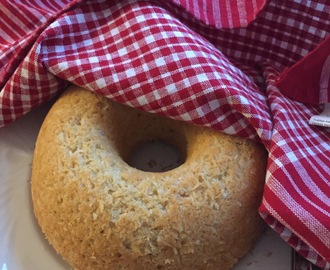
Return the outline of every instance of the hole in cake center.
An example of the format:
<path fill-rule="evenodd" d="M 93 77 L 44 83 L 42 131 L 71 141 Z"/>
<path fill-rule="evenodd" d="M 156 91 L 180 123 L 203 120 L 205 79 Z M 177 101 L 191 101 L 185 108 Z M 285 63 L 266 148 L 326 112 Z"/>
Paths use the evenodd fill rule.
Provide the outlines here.
<path fill-rule="evenodd" d="M 165 141 L 158 139 L 152 139 L 139 144 L 134 148 L 129 158 L 128 163 L 131 166 L 143 171 L 150 172 L 163 172 L 171 170 L 178 167 L 183 164 L 184 160 L 183 156 L 180 150 L 175 146 Z"/>

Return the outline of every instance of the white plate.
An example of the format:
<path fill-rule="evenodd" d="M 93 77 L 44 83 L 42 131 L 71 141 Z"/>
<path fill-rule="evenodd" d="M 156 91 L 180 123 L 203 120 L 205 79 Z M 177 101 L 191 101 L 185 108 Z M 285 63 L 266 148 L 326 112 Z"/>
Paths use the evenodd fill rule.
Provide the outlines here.
<path fill-rule="evenodd" d="M 54 251 L 42 234 L 34 217 L 31 200 L 30 189 L 30 175 L 32 159 L 35 141 L 40 127 L 44 117 L 51 105 L 45 104 L 12 124 L 0 129 L 0 270 L 57 270 L 72 269 Z M 253 250 L 244 258 L 240 262 L 233 270 L 290 270 L 291 253 L 288 245 L 273 232 L 269 228 L 260 239 Z"/>

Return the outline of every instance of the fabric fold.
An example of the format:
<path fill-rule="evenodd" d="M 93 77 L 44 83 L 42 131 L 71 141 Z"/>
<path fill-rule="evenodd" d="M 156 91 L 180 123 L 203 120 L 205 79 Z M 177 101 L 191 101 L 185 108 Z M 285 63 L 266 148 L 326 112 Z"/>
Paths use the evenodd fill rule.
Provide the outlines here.
<path fill-rule="evenodd" d="M 279 71 L 271 67 L 265 67 L 265 76 L 267 80 L 267 92 L 272 105 L 271 107 L 273 118 L 273 132 L 269 150 L 269 158 L 263 202 L 259 210 L 266 222 L 303 256 L 323 269 L 329 269 L 330 265 L 329 255 L 330 243 L 330 225 L 329 221 L 330 211 L 329 186 L 329 166 L 330 162 L 329 141 L 329 129 L 309 125 L 308 120 L 312 115 L 320 111 L 320 108 L 292 100 L 283 94 L 275 85 Z"/>
<path fill-rule="evenodd" d="M 235 1 L 229 0 L 218 0 L 214 1 L 206 0 L 173 0 L 173 2 L 186 11 L 190 15 L 198 20 L 202 23 L 211 27 L 214 27 L 218 29 L 245 27 L 249 25 L 257 17 L 258 13 L 262 10 L 265 5 L 267 1 L 265 0 L 257 0 L 251 1 L 239 0 Z"/>
<path fill-rule="evenodd" d="M 17 1 L 2 1 L 0 11 L 0 126 L 7 125 L 64 90 L 70 82 L 132 107 L 225 132 L 262 142 L 269 152 L 268 167 L 263 201 L 260 207 L 260 214 L 269 225 L 300 254 L 324 269 L 330 270 L 330 211 L 329 206 L 330 180 L 330 134 L 328 129 L 309 125 L 308 121 L 311 115 L 319 113 L 321 108 L 314 100 L 314 92 L 319 94 L 319 88 L 312 84 L 308 95 L 302 90 L 299 95 L 308 99 L 306 104 L 291 99 L 295 94 L 293 85 L 297 85 L 297 75 L 287 78 L 287 89 L 276 84 L 283 74 L 297 63 L 304 63 L 329 35 L 330 4 L 325 1 L 242 1 L 183 1 L 175 0 L 164 3 L 160 1 L 140 1 L 136 0 L 56 1 L 52 4 L 44 1 L 30 1 L 26 7 Z M 16 18 L 15 22 L 6 18 Z"/>
<path fill-rule="evenodd" d="M 281 73 L 276 80 L 275 85 L 287 96 L 299 102 L 317 105 L 319 104 L 330 103 L 330 35 L 305 57 L 289 68 L 288 68 Z"/>

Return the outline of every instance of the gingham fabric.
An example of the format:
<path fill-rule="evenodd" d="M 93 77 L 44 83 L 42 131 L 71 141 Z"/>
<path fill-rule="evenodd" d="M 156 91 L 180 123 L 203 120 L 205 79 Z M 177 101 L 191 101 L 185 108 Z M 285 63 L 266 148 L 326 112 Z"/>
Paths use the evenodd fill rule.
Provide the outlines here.
<path fill-rule="evenodd" d="M 322 269 L 330 270 L 330 128 L 308 125 L 310 116 L 320 113 L 329 93 L 328 67 L 330 23 L 330 4 L 328 0 L 317 1 L 289 0 L 285 1 L 235 0 L 212 1 L 192 0 L 146 1 L 131 0 L 57 1 L 0 0 L 0 125 L 4 126 L 61 92 L 70 82 L 127 105 L 143 110 L 252 139 L 263 143 L 269 152 L 269 156 L 264 195 L 259 211 L 266 222 L 300 254 Z M 303 67 L 310 67 L 302 76 Z"/>
<path fill-rule="evenodd" d="M 321 104 L 330 103 L 330 36 L 328 36 L 318 47 L 291 67 L 283 71 L 277 78 L 275 84 L 279 89 L 289 97 L 304 103 L 315 104 Z M 304 92 L 300 90 L 304 88 Z M 308 78 L 306 79 L 300 79 L 302 78 Z"/>

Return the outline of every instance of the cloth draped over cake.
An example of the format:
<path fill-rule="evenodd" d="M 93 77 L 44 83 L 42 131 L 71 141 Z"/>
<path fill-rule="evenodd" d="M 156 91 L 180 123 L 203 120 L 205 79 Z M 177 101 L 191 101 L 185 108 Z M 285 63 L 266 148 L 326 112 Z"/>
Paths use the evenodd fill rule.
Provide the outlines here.
<path fill-rule="evenodd" d="M 264 196 L 259 209 L 261 218 L 300 254 L 323 269 L 330 269 L 330 129 L 308 124 L 309 117 L 321 113 L 324 103 L 330 102 L 330 66 L 330 1 L 275 0 L 231 1 L 173 0 L 169 1 L 107 0 L 68 0 L 46 1 L 2 0 L 0 4 L 0 126 L 7 125 L 62 92 L 70 82 L 117 101 L 139 109 L 255 140 L 264 144 L 269 154 Z"/>

